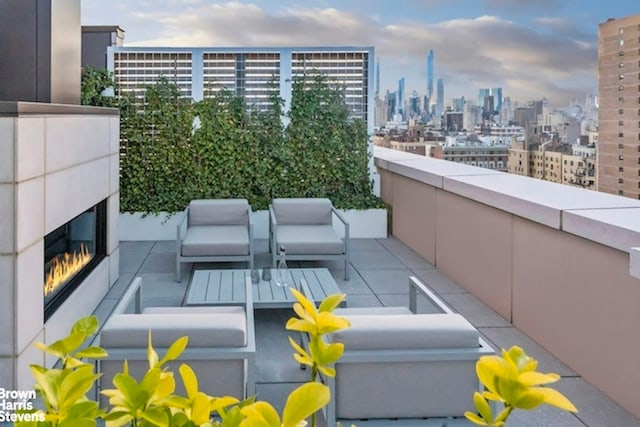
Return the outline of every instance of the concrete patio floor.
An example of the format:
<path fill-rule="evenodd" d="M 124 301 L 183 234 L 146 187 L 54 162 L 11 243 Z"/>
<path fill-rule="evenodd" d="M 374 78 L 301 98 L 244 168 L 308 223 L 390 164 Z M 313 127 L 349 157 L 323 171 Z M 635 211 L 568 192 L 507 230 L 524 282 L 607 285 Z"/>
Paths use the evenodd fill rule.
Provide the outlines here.
<path fill-rule="evenodd" d="M 350 307 L 367 306 L 406 305 L 408 300 L 408 276 L 416 275 L 454 309 L 466 317 L 496 350 L 518 344 L 539 361 L 539 370 L 543 372 L 556 372 L 563 377 L 554 387 L 567 396 L 579 409 L 579 414 L 570 414 L 545 405 L 532 412 L 516 411 L 510 419 L 509 425 L 521 427 L 545 426 L 640 427 L 640 420 L 634 417 L 496 313 L 394 237 L 383 239 L 353 239 L 349 281 L 344 281 L 343 262 L 307 262 L 291 263 L 291 267 L 328 267 L 341 289 L 347 294 L 347 302 Z M 123 292 L 135 276 L 143 277 L 142 294 L 143 306 L 181 306 L 190 276 L 187 265 L 183 265 L 182 283 L 175 282 L 175 241 L 156 241 L 134 242 L 122 241 L 120 247 L 120 278 L 95 312 L 102 325 Z M 257 398 L 269 401 L 280 410 L 288 393 L 308 378 L 308 372 L 300 370 L 292 357 L 284 325 L 292 312 L 288 310 L 257 310 L 255 314 L 257 350 Z M 266 241 L 257 241 L 256 267 L 268 266 L 270 262 Z M 244 268 L 243 264 L 233 263 L 197 264 L 194 268 Z"/>

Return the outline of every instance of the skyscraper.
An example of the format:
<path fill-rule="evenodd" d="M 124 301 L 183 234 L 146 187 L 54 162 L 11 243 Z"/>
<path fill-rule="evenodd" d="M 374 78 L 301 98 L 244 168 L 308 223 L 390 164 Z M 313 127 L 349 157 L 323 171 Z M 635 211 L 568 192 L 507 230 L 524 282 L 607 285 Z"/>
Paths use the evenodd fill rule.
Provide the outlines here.
<path fill-rule="evenodd" d="M 396 104 L 396 114 L 398 114 L 404 118 L 405 93 L 405 79 L 404 77 L 399 80 L 398 84 L 398 88 Z"/>
<path fill-rule="evenodd" d="M 379 58 L 376 62 L 376 76 L 375 97 L 376 99 L 379 98 L 380 90 L 380 63 Z"/>
<path fill-rule="evenodd" d="M 502 107 L 503 98 L 502 97 L 502 88 L 483 88 L 479 89 L 478 104 L 482 106 L 486 106 L 491 105 L 493 110 L 487 112 L 486 108 L 483 112 L 483 116 L 487 117 L 491 117 L 492 115 L 500 112 Z M 487 101 L 486 98 L 491 97 L 494 99 L 491 101 Z"/>
<path fill-rule="evenodd" d="M 427 56 L 427 96 L 432 97 L 433 93 L 434 81 L 434 53 L 431 48 Z"/>
<path fill-rule="evenodd" d="M 437 93 L 436 112 L 436 116 L 440 116 L 444 111 L 444 81 L 441 77 L 437 81 Z"/>
<path fill-rule="evenodd" d="M 621 195 L 636 199 L 640 199 L 640 116 L 638 112 L 638 101 L 640 97 L 640 88 L 637 83 L 640 72 L 640 14 L 618 19 L 611 19 L 599 25 L 599 139 L 597 149 L 597 187 L 599 191 Z"/>
<path fill-rule="evenodd" d="M 433 100 L 434 78 L 434 53 L 432 49 L 428 52 L 427 61 L 427 93 L 428 103 L 431 104 Z M 425 110 L 429 110 L 430 105 L 425 105 Z"/>

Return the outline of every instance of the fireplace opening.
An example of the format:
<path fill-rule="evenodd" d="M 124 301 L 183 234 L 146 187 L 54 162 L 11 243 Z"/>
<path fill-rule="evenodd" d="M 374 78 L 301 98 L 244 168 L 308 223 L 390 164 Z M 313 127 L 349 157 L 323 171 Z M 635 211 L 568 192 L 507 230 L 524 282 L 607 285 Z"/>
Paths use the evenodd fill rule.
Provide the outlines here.
<path fill-rule="evenodd" d="M 106 256 L 106 199 L 46 235 L 44 241 L 44 317 L 46 321 L 55 311 L 72 293 L 88 275 Z"/>

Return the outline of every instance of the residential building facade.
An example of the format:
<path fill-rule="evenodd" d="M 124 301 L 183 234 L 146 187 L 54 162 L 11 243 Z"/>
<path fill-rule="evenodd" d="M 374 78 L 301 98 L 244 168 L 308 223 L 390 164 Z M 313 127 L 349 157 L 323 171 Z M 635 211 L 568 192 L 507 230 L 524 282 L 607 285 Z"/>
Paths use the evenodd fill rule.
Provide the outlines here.
<path fill-rule="evenodd" d="M 598 190 L 640 200 L 640 14 L 620 19 L 611 19 L 599 25 L 599 139 L 597 147 L 598 175 Z"/>
<path fill-rule="evenodd" d="M 285 111 L 290 107 L 292 91 L 292 81 L 306 73 L 319 73 L 327 77 L 331 83 L 344 90 L 345 99 L 354 117 L 363 118 L 368 125 L 369 133 L 373 133 L 374 117 L 374 47 L 264 47 L 244 48 L 197 47 L 144 47 L 110 46 L 107 55 L 107 68 L 114 73 L 114 78 L 121 91 L 142 99 L 147 86 L 156 82 L 162 77 L 177 85 L 183 97 L 198 100 L 212 96 L 224 89 L 231 91 L 243 97 L 249 106 L 262 110 L 270 104 L 270 97 L 275 94 L 284 99 Z"/>

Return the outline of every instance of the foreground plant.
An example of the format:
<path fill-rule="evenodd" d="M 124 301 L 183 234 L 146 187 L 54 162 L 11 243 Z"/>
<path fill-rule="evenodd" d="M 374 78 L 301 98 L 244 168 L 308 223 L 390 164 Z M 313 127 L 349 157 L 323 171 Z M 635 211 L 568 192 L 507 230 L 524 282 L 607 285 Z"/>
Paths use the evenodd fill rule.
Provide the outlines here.
<path fill-rule="evenodd" d="M 86 427 L 95 426 L 98 420 L 104 413 L 99 407 L 98 403 L 87 398 L 86 394 L 91 390 L 99 376 L 94 370 L 94 364 L 85 362 L 81 359 L 97 359 L 106 357 L 107 353 L 100 347 L 93 346 L 81 348 L 85 340 L 94 334 L 98 328 L 98 321 L 96 317 L 92 316 L 80 319 L 73 325 L 68 336 L 49 345 L 38 342 L 34 345 L 44 352 L 57 357 L 59 368 L 48 368 L 38 365 L 31 365 L 30 369 L 36 381 L 34 388 L 41 398 L 44 405 L 44 410 L 30 411 L 32 416 L 22 418 L 26 421 L 16 421 L 15 426 L 55 426 L 64 427 L 79 426 Z"/>
<path fill-rule="evenodd" d="M 344 351 L 344 343 L 326 343 L 324 335 L 346 328 L 350 326 L 348 320 L 333 313 L 347 295 L 343 294 L 334 294 L 327 297 L 323 300 L 318 308 L 300 292 L 292 288 L 292 292 L 297 301 L 293 307 L 298 317 L 291 317 L 286 324 L 286 329 L 300 332 L 309 337 L 309 347 L 308 351 L 289 337 L 290 344 L 296 351 L 294 357 L 300 364 L 311 367 L 311 383 L 321 385 L 323 392 L 327 394 L 327 404 L 330 398 L 330 392 L 328 386 L 316 382 L 319 374 L 329 377 L 335 377 L 336 372 L 333 366 L 340 358 Z M 314 413 L 311 418 L 312 426 L 316 427 L 316 414 Z"/>
<path fill-rule="evenodd" d="M 475 392 L 474 397 L 474 403 L 478 414 L 470 412 L 465 413 L 466 418 L 475 424 L 484 426 L 503 427 L 514 409 L 532 410 L 542 404 L 547 404 L 571 412 L 578 412 L 577 408 L 561 393 L 549 387 L 541 387 L 555 382 L 561 377 L 554 373 L 545 374 L 536 371 L 538 362 L 526 354 L 523 349 L 517 346 L 513 346 L 507 351 L 502 348 L 502 356 L 482 356 L 476 364 L 476 371 L 479 379 L 486 389 L 483 393 Z M 494 417 L 490 401 L 502 403 L 503 409 Z"/>
<path fill-rule="evenodd" d="M 349 322 L 331 313 L 346 296 L 333 295 L 326 298 L 318 309 L 299 292 L 292 290 L 297 300 L 293 308 L 300 318 L 289 319 L 287 329 L 308 333 L 311 340 L 308 352 L 290 338 L 290 342 L 297 352 L 294 356 L 298 362 L 311 367 L 312 380 L 295 389 L 288 397 L 281 417 L 269 403 L 255 400 L 253 396 L 243 401 L 230 396 L 214 397 L 200 391 L 196 374 L 187 364 L 180 365 L 178 371 L 187 396 L 174 395 L 176 385 L 174 374 L 167 369 L 167 364 L 179 358 L 188 345 L 188 337 L 181 337 L 171 344 L 161 359 L 153 347 L 151 332 L 148 337 L 147 357 L 148 369 L 139 380 L 130 375 L 128 363 L 124 361 L 122 371 L 113 377 L 114 388 L 100 391 L 108 397 L 111 409 L 107 412 L 100 408 L 98 402 L 88 399 L 86 395 L 100 376 L 94 372 L 94 365 L 80 360 L 84 358 L 107 358 L 107 351 L 97 346 L 81 348 L 85 340 L 97 332 L 98 322 L 94 316 L 84 318 L 75 323 L 68 337 L 47 346 L 38 342 L 37 347 L 58 357 L 61 368 L 49 369 L 35 365 L 31 368 L 37 383 L 35 387 L 44 401 L 44 410 L 27 411 L 31 421 L 19 421 L 16 426 L 59 427 L 94 427 L 100 418 L 104 418 L 107 427 L 129 426 L 134 427 L 158 426 L 163 427 L 305 427 L 310 416 L 315 427 L 315 414 L 330 402 L 330 389 L 325 385 L 316 381 L 318 373 L 334 377 L 336 371 L 330 366 L 338 360 L 344 349 L 342 344 L 326 344 L 322 339 L 323 335 L 347 327 Z"/>

